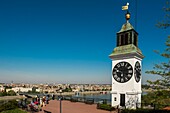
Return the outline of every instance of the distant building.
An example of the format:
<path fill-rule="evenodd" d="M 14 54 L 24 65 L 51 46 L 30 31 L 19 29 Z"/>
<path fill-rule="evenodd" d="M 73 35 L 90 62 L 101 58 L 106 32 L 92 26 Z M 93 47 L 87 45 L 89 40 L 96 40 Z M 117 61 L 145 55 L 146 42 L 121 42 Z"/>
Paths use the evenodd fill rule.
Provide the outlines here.
<path fill-rule="evenodd" d="M 16 88 L 8 89 L 7 92 L 11 90 L 12 90 L 17 93 L 20 92 L 25 92 L 32 91 L 32 88 L 28 88 L 18 87 L 14 87 Z"/>
<path fill-rule="evenodd" d="M 0 92 L 4 92 L 5 91 L 5 87 L 2 86 L 4 85 L 0 85 Z"/>
<path fill-rule="evenodd" d="M 43 90 L 39 88 L 35 90 L 37 91 L 35 92 L 42 92 Z"/>

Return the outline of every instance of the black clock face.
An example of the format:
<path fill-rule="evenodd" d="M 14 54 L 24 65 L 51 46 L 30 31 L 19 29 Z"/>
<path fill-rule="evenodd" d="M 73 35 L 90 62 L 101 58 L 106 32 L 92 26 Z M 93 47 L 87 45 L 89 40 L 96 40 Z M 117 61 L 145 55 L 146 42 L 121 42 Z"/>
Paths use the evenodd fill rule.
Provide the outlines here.
<path fill-rule="evenodd" d="M 135 65 L 134 75 L 136 82 L 139 82 L 141 77 L 141 67 L 139 62 L 137 61 Z"/>
<path fill-rule="evenodd" d="M 133 69 L 131 65 L 127 62 L 120 62 L 118 63 L 114 66 L 112 74 L 114 79 L 118 82 L 123 83 L 127 82 L 128 81 L 132 78 L 133 73 Z"/>

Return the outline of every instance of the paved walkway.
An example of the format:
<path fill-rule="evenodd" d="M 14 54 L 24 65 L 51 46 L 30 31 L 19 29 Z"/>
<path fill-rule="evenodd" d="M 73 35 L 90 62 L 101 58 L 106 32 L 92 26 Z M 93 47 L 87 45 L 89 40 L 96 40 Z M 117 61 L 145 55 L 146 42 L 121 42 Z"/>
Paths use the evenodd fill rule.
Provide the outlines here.
<path fill-rule="evenodd" d="M 0 96 L 0 100 L 6 100 L 4 101 L 8 100 L 21 99 L 26 98 L 22 96 L 2 96 L 1 98 Z"/>
<path fill-rule="evenodd" d="M 62 103 L 62 113 L 118 113 L 114 111 L 111 111 L 113 112 L 102 110 L 100 110 L 96 108 L 97 105 L 96 104 L 90 105 L 84 103 L 76 102 L 72 102 L 63 100 Z M 43 110 L 38 113 L 44 113 L 43 109 L 44 110 L 45 110 L 49 111 L 53 113 L 60 113 L 60 101 L 54 100 L 50 100 L 49 103 L 50 104 L 48 104 L 44 107 L 41 109 Z"/>

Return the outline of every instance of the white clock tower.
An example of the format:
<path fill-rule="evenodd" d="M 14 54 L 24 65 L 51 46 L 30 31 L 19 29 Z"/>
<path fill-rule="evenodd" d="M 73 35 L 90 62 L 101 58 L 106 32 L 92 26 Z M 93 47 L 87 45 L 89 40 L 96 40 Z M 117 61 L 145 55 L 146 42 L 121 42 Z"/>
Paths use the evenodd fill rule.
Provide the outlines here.
<path fill-rule="evenodd" d="M 126 17 L 126 23 L 124 24 L 119 32 L 117 32 L 117 45 L 109 56 L 111 58 L 112 62 L 112 90 L 111 92 L 112 96 L 112 100 L 111 102 L 112 106 L 116 106 L 123 107 L 131 109 L 135 109 L 139 107 L 140 107 L 141 99 L 141 92 L 142 94 L 141 85 L 141 81 L 142 77 L 141 74 L 142 60 L 144 57 L 141 51 L 138 47 L 138 34 L 133 27 L 129 22 L 130 16 L 130 14 L 127 10 Z"/>

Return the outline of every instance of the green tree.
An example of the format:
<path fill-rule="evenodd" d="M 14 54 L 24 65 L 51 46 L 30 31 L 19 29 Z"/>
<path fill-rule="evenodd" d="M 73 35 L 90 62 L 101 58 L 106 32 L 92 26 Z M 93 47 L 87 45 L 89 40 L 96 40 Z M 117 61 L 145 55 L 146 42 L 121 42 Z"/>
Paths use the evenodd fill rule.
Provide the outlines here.
<path fill-rule="evenodd" d="M 157 81 L 150 81 L 148 80 L 147 82 L 152 85 L 155 85 L 153 86 L 157 88 L 155 89 L 158 89 L 162 87 L 162 85 L 165 89 L 166 88 L 170 86 L 170 37 L 169 35 L 167 40 L 166 43 L 165 42 L 167 49 L 166 47 L 165 52 L 161 53 L 160 53 L 157 51 L 155 51 L 156 53 L 167 59 L 166 61 L 168 62 L 163 62 L 160 64 L 154 64 L 156 65 L 152 68 L 155 70 L 147 71 L 146 72 L 146 73 L 156 75 L 158 75 L 162 78 L 155 80 Z"/>
<path fill-rule="evenodd" d="M 37 87 L 33 87 L 32 89 L 32 93 L 36 93 L 36 89 L 39 89 Z"/>
<path fill-rule="evenodd" d="M 7 95 L 10 96 L 15 96 L 16 94 L 13 90 L 9 90 L 11 91 L 8 91 Z"/>
<path fill-rule="evenodd" d="M 69 86 L 70 87 L 67 87 L 61 91 L 65 92 L 72 92 L 72 88 Z"/>
<path fill-rule="evenodd" d="M 164 108 L 166 106 L 170 106 L 170 98 L 169 100 L 170 96 L 170 91 L 165 90 L 161 90 L 161 91 L 150 92 L 149 91 L 147 95 L 143 95 L 142 98 L 142 103 L 144 103 L 146 105 L 152 105 L 150 104 L 155 105 L 156 109 Z"/>
<path fill-rule="evenodd" d="M 166 61 L 161 63 L 162 64 L 155 64 L 153 68 L 154 69 L 150 71 L 146 71 L 146 73 L 160 76 L 160 79 L 158 79 L 155 81 L 149 81 L 149 80 L 147 81 L 149 84 L 155 86 L 153 87 L 157 89 L 164 88 L 168 88 L 170 85 L 170 35 L 169 35 L 166 42 L 165 41 L 166 48 L 164 52 L 162 53 L 158 52 L 160 51 L 156 51 L 154 52 L 160 55 L 166 59 Z M 165 21 L 160 22 L 156 25 L 161 28 L 166 28 L 166 30 L 169 26 L 170 28 L 170 4 L 169 0 L 167 0 L 166 3 L 167 6 L 162 9 L 166 12 L 165 18 L 166 17 Z"/>
<path fill-rule="evenodd" d="M 0 96 L 7 96 L 7 93 L 5 92 L 0 92 Z"/>
<path fill-rule="evenodd" d="M 168 0 L 166 0 L 166 5 L 167 6 L 163 7 L 163 11 L 165 12 L 165 17 L 163 21 L 159 21 L 156 25 L 157 27 L 162 28 L 166 28 L 170 27 L 170 1 Z"/>

